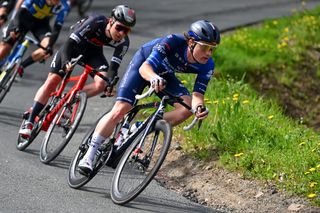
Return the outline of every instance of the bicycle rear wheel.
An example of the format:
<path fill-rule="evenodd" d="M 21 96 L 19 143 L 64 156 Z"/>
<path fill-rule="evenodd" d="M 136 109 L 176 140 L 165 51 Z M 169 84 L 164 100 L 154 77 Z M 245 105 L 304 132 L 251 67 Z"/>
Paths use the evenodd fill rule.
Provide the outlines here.
<path fill-rule="evenodd" d="M 0 104 L 4 98 L 9 91 L 15 79 L 18 72 L 18 68 L 20 64 L 20 62 L 16 62 L 16 63 L 11 69 L 7 70 L 3 70 L 0 76 L 3 76 L 1 77 L 0 88 Z"/>
<path fill-rule="evenodd" d="M 86 107 L 87 99 L 86 93 L 81 91 L 74 96 L 72 101 L 70 103 L 72 104 L 66 103 L 60 110 L 56 115 L 49 127 L 49 128 L 42 142 L 40 150 L 40 162 L 47 164 L 53 160 L 61 153 L 72 137 L 78 126 L 81 120 L 84 113 Z"/>
<path fill-rule="evenodd" d="M 113 202 L 117 204 L 122 205 L 132 200 L 142 192 L 149 184 L 160 168 L 166 156 L 169 149 L 172 136 L 172 129 L 170 124 L 163 120 L 158 120 L 153 131 L 148 135 L 143 142 L 142 151 L 137 147 L 141 141 L 141 134 L 137 137 L 123 155 L 117 167 L 112 180 L 111 197 Z"/>
<path fill-rule="evenodd" d="M 79 161 L 83 158 L 86 153 L 88 149 L 90 140 L 95 129 L 97 124 L 97 121 L 88 132 L 84 138 L 71 163 L 69 168 L 68 175 L 68 184 L 71 188 L 75 188 L 76 189 L 81 187 L 87 183 L 98 173 L 108 160 L 110 157 L 112 152 L 113 146 L 113 144 L 109 141 L 105 141 L 101 148 L 99 150 L 99 154 L 97 154 L 94 160 L 93 165 L 93 172 L 87 175 L 83 175 L 80 171 L 78 167 Z"/>

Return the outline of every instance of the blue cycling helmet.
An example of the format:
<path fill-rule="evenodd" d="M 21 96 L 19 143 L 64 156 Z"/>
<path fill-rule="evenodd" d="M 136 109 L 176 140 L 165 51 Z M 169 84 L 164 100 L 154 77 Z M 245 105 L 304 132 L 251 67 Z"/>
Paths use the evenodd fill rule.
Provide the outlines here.
<path fill-rule="evenodd" d="M 208 21 L 204 20 L 200 20 L 191 24 L 188 32 L 188 36 L 194 38 L 195 41 L 203 41 L 203 42 L 219 44 L 220 42 L 220 34 L 219 30 L 215 25 Z"/>
<path fill-rule="evenodd" d="M 134 26 L 136 22 L 136 18 L 135 11 L 127 6 L 125 5 L 118 5 L 112 10 L 111 15 L 114 19 L 125 25 L 129 27 L 134 27 Z"/>

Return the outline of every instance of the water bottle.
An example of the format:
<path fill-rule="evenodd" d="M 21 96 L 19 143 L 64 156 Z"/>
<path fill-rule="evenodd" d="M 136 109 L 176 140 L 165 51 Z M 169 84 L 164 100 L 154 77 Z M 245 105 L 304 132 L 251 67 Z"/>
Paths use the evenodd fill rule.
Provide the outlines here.
<path fill-rule="evenodd" d="M 130 129 L 130 133 L 132 133 L 136 132 L 138 128 L 143 122 L 142 121 L 138 121 L 136 122 L 132 125 Z"/>
<path fill-rule="evenodd" d="M 127 123 L 125 124 L 124 124 L 120 131 L 119 136 L 116 141 L 114 145 L 119 146 L 123 143 L 124 139 L 127 137 L 129 130 L 129 124 Z"/>

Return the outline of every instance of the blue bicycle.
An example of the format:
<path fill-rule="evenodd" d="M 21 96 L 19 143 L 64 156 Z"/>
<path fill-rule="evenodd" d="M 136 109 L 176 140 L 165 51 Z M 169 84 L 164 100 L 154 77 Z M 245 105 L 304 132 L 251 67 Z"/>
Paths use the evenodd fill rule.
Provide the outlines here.
<path fill-rule="evenodd" d="M 39 43 L 39 42 L 31 37 L 26 35 L 26 36 L 21 38 L 17 43 L 17 44 L 12 50 L 10 54 L 7 58 L 3 60 L 3 64 L 0 66 L 2 66 L 0 70 L 0 104 L 4 98 L 9 91 L 18 73 L 18 69 L 22 61 L 22 59 L 26 51 L 30 45 L 31 43 L 39 47 L 43 48 Z"/>

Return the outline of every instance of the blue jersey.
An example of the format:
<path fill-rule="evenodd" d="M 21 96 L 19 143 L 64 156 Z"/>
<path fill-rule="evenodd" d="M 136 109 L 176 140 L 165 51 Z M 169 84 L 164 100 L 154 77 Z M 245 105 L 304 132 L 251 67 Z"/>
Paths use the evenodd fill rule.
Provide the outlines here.
<path fill-rule="evenodd" d="M 132 104 L 135 102 L 135 95 L 141 93 L 143 89 L 150 83 L 143 79 L 139 72 L 141 66 L 145 61 L 152 66 L 153 70 L 167 81 L 166 90 L 175 95 L 180 96 L 190 96 L 189 92 L 182 83 L 175 75 L 175 73 L 193 73 L 197 75 L 194 86 L 193 91 L 203 94 L 206 92 L 207 85 L 213 74 L 214 63 L 211 57 L 206 64 L 194 63 L 188 63 L 187 56 L 188 47 L 187 42 L 183 35 L 172 34 L 165 37 L 156 39 L 149 42 L 144 45 L 136 52 L 129 65 L 119 85 L 117 99 L 119 101 L 123 101 Z M 158 93 L 157 95 L 160 97 L 164 94 Z"/>
<path fill-rule="evenodd" d="M 206 64 L 192 63 L 188 63 L 187 58 L 187 50 L 188 48 L 186 38 L 182 35 L 173 34 L 165 37 L 156 39 L 149 42 L 142 46 L 142 54 L 146 57 L 146 61 L 151 65 L 156 73 L 161 76 L 167 74 L 178 72 L 179 73 L 191 73 L 198 74 L 194 85 L 194 91 L 204 94 L 206 90 L 207 85 L 213 74 L 214 67 L 214 63 L 211 57 Z"/>
<path fill-rule="evenodd" d="M 56 17 L 55 24 L 60 25 L 64 24 L 63 23 L 65 18 L 70 10 L 70 6 L 68 1 L 66 0 L 61 0 L 59 5 L 50 6 L 46 4 L 46 0 L 25 0 L 21 6 L 22 8 L 26 8 L 29 12 L 34 17 L 38 19 L 42 19 L 50 17 L 56 15 Z"/>

